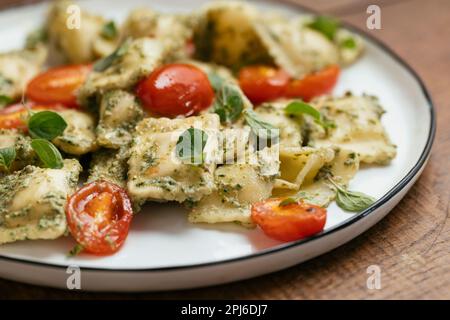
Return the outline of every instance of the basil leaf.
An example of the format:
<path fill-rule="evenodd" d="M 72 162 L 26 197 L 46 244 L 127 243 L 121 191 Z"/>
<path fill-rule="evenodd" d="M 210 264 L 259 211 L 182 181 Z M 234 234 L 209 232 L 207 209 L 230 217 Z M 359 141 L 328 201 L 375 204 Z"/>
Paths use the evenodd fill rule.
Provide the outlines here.
<path fill-rule="evenodd" d="M 51 140 L 59 136 L 63 133 L 67 126 L 66 122 L 60 115 L 55 112 L 51 111 L 43 111 L 32 114 L 28 122 L 28 127 L 30 135 L 34 138 L 40 138 L 44 139 Z"/>
<path fill-rule="evenodd" d="M 0 107 L 2 107 L 6 106 L 10 104 L 15 101 L 10 97 L 5 95 L 0 95 Z"/>
<path fill-rule="evenodd" d="M 311 116 L 317 121 L 321 121 L 322 117 L 321 113 L 315 108 L 308 104 L 304 102 L 300 101 L 295 101 L 290 103 L 286 106 L 284 110 L 286 114 L 291 115 L 298 116 L 303 114 L 307 114 Z"/>
<path fill-rule="evenodd" d="M 326 119 L 319 111 L 310 105 L 301 101 L 295 101 L 288 104 L 285 108 L 285 113 L 289 115 L 293 115 L 297 116 L 303 114 L 307 114 L 313 117 L 316 123 L 320 125 L 324 128 L 335 128 L 336 126 L 334 122 Z"/>
<path fill-rule="evenodd" d="M 218 74 L 214 72 L 210 72 L 208 75 L 208 77 L 209 81 L 215 92 L 219 92 L 222 87 L 224 83 L 224 82 L 223 78 L 218 75 Z"/>
<path fill-rule="evenodd" d="M 255 135 L 261 139 L 269 140 L 273 140 L 278 138 L 279 134 L 279 130 L 272 125 L 259 119 L 257 114 L 252 110 L 244 110 L 244 116 L 247 123 L 250 127 L 252 131 Z"/>
<path fill-rule="evenodd" d="M 372 197 L 361 192 L 350 191 L 337 184 L 334 180 L 329 177 L 329 181 L 336 187 L 337 194 L 336 195 L 336 202 L 341 209 L 351 212 L 360 212 L 371 206 L 376 200 L 376 199 Z"/>
<path fill-rule="evenodd" d="M 43 139 L 32 139 L 31 146 L 38 156 L 45 167 L 55 169 L 59 169 L 63 167 L 63 160 L 61 155 L 59 151 L 52 143 L 47 140 Z"/>
<path fill-rule="evenodd" d="M 118 35 L 118 31 L 116 25 L 114 21 L 108 21 L 103 27 L 101 31 L 101 36 L 106 39 L 110 40 L 115 39 Z"/>
<path fill-rule="evenodd" d="M 9 170 L 12 164 L 16 157 L 16 152 L 14 147 L 8 147 L 6 148 L 1 148 L 0 151 L 0 167 L 4 167 L 7 170 Z"/>
<path fill-rule="evenodd" d="M 281 207 L 296 203 L 298 202 L 298 199 L 291 197 L 289 197 L 285 199 L 280 202 L 278 206 Z"/>
<path fill-rule="evenodd" d="M 191 127 L 183 132 L 179 137 L 176 146 L 176 154 L 180 159 L 184 161 L 188 161 L 192 164 L 200 164 L 204 162 L 204 154 L 203 152 L 207 142 L 208 136 L 203 130 L 197 129 Z"/>
<path fill-rule="evenodd" d="M 341 47 L 347 49 L 352 49 L 356 48 L 356 42 L 354 38 L 350 37 L 344 39 L 340 44 Z"/>
<path fill-rule="evenodd" d="M 317 31 L 321 33 L 330 40 L 333 41 L 335 35 L 340 25 L 338 21 L 330 17 L 324 16 L 319 16 L 314 19 L 314 21 L 309 24 L 308 27 Z"/>
<path fill-rule="evenodd" d="M 228 123 L 233 122 L 241 115 L 243 108 L 243 101 L 240 92 L 235 88 L 231 85 L 223 85 L 218 93 L 216 93 L 216 99 L 213 108 L 213 112 L 218 114 L 222 123 Z"/>
<path fill-rule="evenodd" d="M 116 50 L 109 55 L 102 59 L 97 61 L 94 65 L 93 67 L 94 71 L 101 72 L 105 70 L 111 66 L 114 62 L 125 54 L 128 50 L 129 46 L 131 42 L 131 39 L 127 38 Z"/>

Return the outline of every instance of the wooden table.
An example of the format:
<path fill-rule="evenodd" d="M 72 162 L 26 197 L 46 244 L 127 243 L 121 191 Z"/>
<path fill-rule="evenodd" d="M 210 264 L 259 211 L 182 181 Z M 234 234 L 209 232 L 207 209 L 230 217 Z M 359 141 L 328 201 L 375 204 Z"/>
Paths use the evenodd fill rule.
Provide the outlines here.
<path fill-rule="evenodd" d="M 305 263 L 280 272 L 241 282 L 207 288 L 166 293 L 116 294 L 83 293 L 38 287 L 0 280 L 0 298 L 64 298 L 81 299 L 85 298 L 190 299 L 204 298 L 249 299 L 421 299 L 450 299 L 450 222 L 449 218 L 450 180 L 449 168 L 450 149 L 450 0 L 339 0 L 284 0 L 298 3 L 322 13 L 331 14 L 361 28 L 365 28 L 367 15 L 366 9 L 369 4 L 378 4 L 381 8 L 382 30 L 368 31 L 387 44 L 410 64 L 423 79 L 433 98 L 437 111 L 438 130 L 430 160 L 421 177 L 408 194 L 386 218 L 361 236 L 329 253 Z M 380 265 L 382 290 L 368 290 L 366 284 L 367 276 L 366 269 L 371 264 Z M 16 0 L 2 0 L 0 6 L 19 2 Z"/>

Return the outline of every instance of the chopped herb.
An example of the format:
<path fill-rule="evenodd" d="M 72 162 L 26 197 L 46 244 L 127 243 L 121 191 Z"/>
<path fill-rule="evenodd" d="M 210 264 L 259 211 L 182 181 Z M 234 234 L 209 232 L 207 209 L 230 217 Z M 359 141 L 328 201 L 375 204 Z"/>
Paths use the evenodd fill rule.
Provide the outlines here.
<path fill-rule="evenodd" d="M 317 31 L 321 33 L 329 39 L 329 40 L 333 41 L 333 40 L 338 29 L 340 25 L 338 21 L 330 17 L 324 16 L 319 16 L 314 19 L 314 21 L 309 24 L 308 27 Z"/>
<path fill-rule="evenodd" d="M 76 244 L 69 252 L 68 255 L 69 257 L 73 257 L 79 255 L 83 250 L 84 252 L 84 247 L 80 244 Z"/>
<path fill-rule="evenodd" d="M 58 113 L 50 111 L 43 111 L 32 114 L 28 122 L 28 127 L 30 134 L 33 138 L 40 138 L 44 139 L 51 140 L 55 138 L 63 133 L 67 126 L 66 122 Z"/>
<path fill-rule="evenodd" d="M 109 55 L 102 59 L 97 61 L 94 65 L 93 69 L 95 70 L 93 71 L 101 72 L 109 68 L 114 62 L 125 54 L 128 50 L 129 46 L 131 42 L 131 39 L 127 38 L 121 45 L 119 45 L 117 49 Z"/>
<path fill-rule="evenodd" d="M 55 169 L 59 169 L 63 167 L 63 160 L 61 155 L 59 151 L 52 143 L 47 140 L 43 139 L 32 139 L 31 146 L 38 156 L 41 161 L 45 167 Z"/>
<path fill-rule="evenodd" d="M 6 106 L 10 104 L 15 101 L 10 97 L 5 95 L 0 95 L 0 107 L 2 107 Z"/>
<path fill-rule="evenodd" d="M 328 177 L 328 180 L 333 184 L 336 189 L 336 202 L 340 208 L 347 211 L 354 212 L 360 212 L 371 206 L 376 200 L 376 199 L 372 197 L 360 192 L 350 191 L 335 182 L 332 178 Z"/>
<path fill-rule="evenodd" d="M 349 37 L 345 39 L 340 43 L 341 48 L 352 49 L 356 48 L 356 42 L 354 38 L 353 37 Z"/>
<path fill-rule="evenodd" d="M 274 140 L 278 138 L 279 134 L 279 130 L 272 125 L 259 119 L 257 114 L 252 110 L 245 110 L 244 113 L 245 119 L 247 123 L 250 127 L 252 131 L 258 138 L 268 140 Z"/>
<path fill-rule="evenodd" d="M 300 200 L 299 199 L 295 197 L 289 197 L 283 200 L 279 203 L 279 207 L 281 207 L 296 203 Z"/>
<path fill-rule="evenodd" d="M 103 27 L 101 31 L 101 36 L 106 39 L 110 40 L 115 39 L 118 35 L 118 30 L 114 21 L 108 21 Z"/>
<path fill-rule="evenodd" d="M 192 164 L 200 164 L 204 162 L 204 154 L 203 152 L 207 142 L 208 136 L 203 130 L 197 129 L 191 127 L 183 132 L 179 137 L 176 146 L 176 154 L 180 159 L 184 161 L 188 161 Z"/>
<path fill-rule="evenodd" d="M 48 38 L 48 34 L 46 29 L 44 28 L 39 28 L 29 33 L 26 39 L 26 45 L 25 43 L 26 48 L 33 49 L 40 43 L 46 42 Z"/>
<path fill-rule="evenodd" d="M 16 157 L 16 152 L 14 147 L 7 147 L 5 148 L 1 148 L 0 151 L 0 167 L 4 167 L 5 169 L 9 171 L 13 162 Z"/>

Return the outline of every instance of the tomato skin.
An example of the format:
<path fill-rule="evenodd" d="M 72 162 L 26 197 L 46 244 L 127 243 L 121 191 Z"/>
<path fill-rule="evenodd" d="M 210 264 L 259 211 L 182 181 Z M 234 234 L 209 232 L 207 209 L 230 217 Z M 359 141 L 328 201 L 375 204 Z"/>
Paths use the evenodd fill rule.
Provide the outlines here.
<path fill-rule="evenodd" d="M 206 74 L 198 68 L 194 66 L 186 64 L 170 64 L 161 67 L 152 72 L 148 77 L 144 79 L 138 84 L 136 92 L 145 107 L 151 112 L 162 116 L 171 117 L 175 117 L 180 115 L 189 116 L 194 115 L 207 108 L 211 105 L 214 97 L 214 93 Z"/>
<path fill-rule="evenodd" d="M 118 251 L 126 240 L 133 215 L 131 202 L 125 190 L 118 186 L 107 181 L 100 180 L 88 184 L 82 187 L 69 197 L 66 206 L 66 216 L 70 232 L 77 242 L 82 245 L 85 251 L 93 254 L 102 255 L 107 255 L 112 254 Z"/>
<path fill-rule="evenodd" d="M 28 104 L 26 107 L 22 104 L 15 104 L 0 110 L 0 129 L 10 129 L 27 130 L 26 119 L 28 113 L 27 109 L 38 111 L 49 110 L 54 110 L 56 111 L 66 109 L 60 105 L 40 105 Z"/>
<path fill-rule="evenodd" d="M 285 93 L 286 96 L 290 98 L 301 98 L 306 101 L 309 101 L 313 98 L 330 92 L 333 88 L 337 82 L 340 73 L 340 69 L 337 65 L 333 65 L 314 73 L 310 74 L 301 79 L 291 81 L 287 87 Z"/>
<path fill-rule="evenodd" d="M 71 108 L 79 108 L 76 99 L 76 92 L 85 81 L 92 68 L 92 65 L 70 65 L 60 67 L 52 68 L 38 75 L 29 82 L 26 89 L 26 96 L 33 101 L 40 103 L 49 104 L 59 103 Z"/>
<path fill-rule="evenodd" d="M 286 198 L 271 198 L 266 200 L 253 204 L 251 210 L 251 216 L 253 221 L 258 224 L 265 234 L 274 239 L 287 242 L 302 239 L 318 233 L 322 231 L 325 225 L 326 219 L 326 209 L 313 205 L 302 202 L 289 204 L 284 206 L 279 206 L 280 202 Z"/>
<path fill-rule="evenodd" d="M 283 70 L 265 66 L 255 65 L 257 66 L 251 66 L 241 69 L 239 73 L 239 83 L 241 88 L 247 97 L 255 104 L 260 104 L 260 103 L 274 100 L 283 96 L 285 90 L 291 77 Z"/>

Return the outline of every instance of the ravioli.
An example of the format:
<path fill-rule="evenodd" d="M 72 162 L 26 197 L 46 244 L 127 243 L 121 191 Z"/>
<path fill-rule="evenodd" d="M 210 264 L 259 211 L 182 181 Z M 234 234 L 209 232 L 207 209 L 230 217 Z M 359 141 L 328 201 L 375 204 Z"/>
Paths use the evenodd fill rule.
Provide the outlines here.
<path fill-rule="evenodd" d="M 314 101 L 313 105 L 318 109 L 329 119 L 334 121 L 336 128 L 332 128 L 325 130 L 321 127 L 315 124 L 311 124 L 313 129 L 309 138 L 309 144 L 316 147 L 321 147 L 336 146 L 356 152 L 359 156 L 362 163 L 375 164 L 383 165 L 388 163 L 396 156 L 396 146 L 391 143 L 385 130 L 381 122 L 381 117 L 384 111 L 376 97 L 367 95 L 359 96 L 348 95 L 338 98 L 323 97 Z"/>
<path fill-rule="evenodd" d="M 287 104 L 286 102 L 273 102 L 271 103 L 265 103 L 255 108 L 255 112 L 257 113 L 260 119 L 270 124 L 279 130 L 279 142 L 282 147 L 300 147 L 302 144 L 301 128 L 302 126 L 302 117 L 297 117 L 289 116 L 285 114 L 284 110 Z"/>
<path fill-rule="evenodd" d="M 93 116 L 88 113 L 72 109 L 67 109 L 56 112 L 63 117 L 67 124 L 66 128 L 62 135 L 54 139 L 53 143 L 66 153 L 79 156 L 93 151 L 97 149 L 95 130 L 95 122 Z"/>
<path fill-rule="evenodd" d="M 167 59 L 176 60 L 187 58 L 189 56 L 188 45 L 192 40 L 193 32 L 193 22 L 188 15 L 159 13 L 147 8 L 140 8 L 132 11 L 124 23 L 122 30 L 122 38 L 133 37 L 131 38 L 151 37 L 162 41 L 164 46 L 167 50 L 168 55 Z"/>
<path fill-rule="evenodd" d="M 194 204 L 192 210 L 189 215 L 189 221 L 193 223 L 216 223 L 237 222 L 245 226 L 250 227 L 254 225 L 250 217 L 250 208 L 252 203 L 266 199 L 270 197 L 278 171 L 279 162 L 276 156 L 276 152 L 270 148 L 266 148 L 255 153 L 257 162 L 247 161 L 243 163 L 226 164 L 217 168 L 215 172 L 215 182 L 217 190 Z"/>
<path fill-rule="evenodd" d="M 98 180 L 103 180 L 111 182 L 123 188 L 126 188 L 128 166 L 127 162 L 128 158 L 128 151 L 126 147 L 123 147 L 119 149 L 101 149 L 93 153 L 91 162 L 90 162 L 88 182 L 92 182 Z"/>
<path fill-rule="evenodd" d="M 0 96 L 4 96 L 14 100 L 20 99 L 24 93 L 27 83 L 35 76 L 39 73 L 47 57 L 47 50 L 42 46 L 35 47 L 37 48 L 14 51 L 0 54 Z M 0 110 L 4 107 L 0 102 Z"/>
<path fill-rule="evenodd" d="M 205 114 L 205 115 L 183 119 L 151 118 L 144 119 L 138 124 L 130 153 L 128 177 L 128 191 L 131 197 L 140 203 L 147 200 L 164 201 L 175 201 L 182 202 L 186 200 L 196 201 L 214 190 L 214 177 L 215 163 L 206 163 L 198 165 L 186 164 L 176 160 L 175 149 L 180 134 L 191 127 L 200 128 L 208 134 L 207 148 L 209 143 L 213 143 L 214 131 L 220 129 L 219 117 L 215 114 Z"/>
<path fill-rule="evenodd" d="M 123 53 L 115 56 L 105 70 L 91 72 L 86 81 L 78 92 L 78 100 L 80 104 L 89 107 L 92 100 L 110 90 L 119 89 L 130 89 L 141 79 L 151 73 L 154 69 L 162 64 L 166 56 L 167 52 L 162 42 L 158 40 L 149 38 L 141 38 L 130 41 L 132 42 L 123 45 L 122 49 Z"/>
<path fill-rule="evenodd" d="M 78 180 L 78 176 L 82 169 L 77 160 L 71 159 L 65 159 L 63 169 L 48 169 L 32 166 L 28 166 L 23 169 L 12 174 L 0 178 L 0 244 L 29 239 L 55 239 L 63 235 L 66 231 L 66 221 L 64 209 L 67 197 L 75 190 Z"/>
<path fill-rule="evenodd" d="M 11 166 L 10 171 L 14 171 L 19 170 L 23 168 L 28 165 L 37 165 L 39 161 L 34 151 L 31 146 L 31 138 L 23 134 L 16 130 L 0 129 L 0 149 L 4 148 L 13 147 L 15 148 L 16 156 Z M 0 172 L 5 169 L 1 165 L 0 167 Z"/>
<path fill-rule="evenodd" d="M 110 39 L 102 37 L 102 31 L 105 25 L 108 21 L 102 17 L 91 14 L 79 8 L 74 2 L 64 0 L 55 2 L 48 13 L 46 29 L 48 34 L 48 39 L 51 50 L 52 59 L 73 63 L 87 63 L 109 54 L 114 50 L 118 43 L 118 37 Z M 76 17 L 79 13 L 79 18 Z"/>
<path fill-rule="evenodd" d="M 99 121 L 96 130 L 98 145 L 109 148 L 117 148 L 129 144 L 132 139 L 132 135 L 135 126 L 143 117 L 143 111 L 135 96 L 123 90 L 114 90 L 105 93 L 102 97 L 100 105 L 99 116 Z"/>

